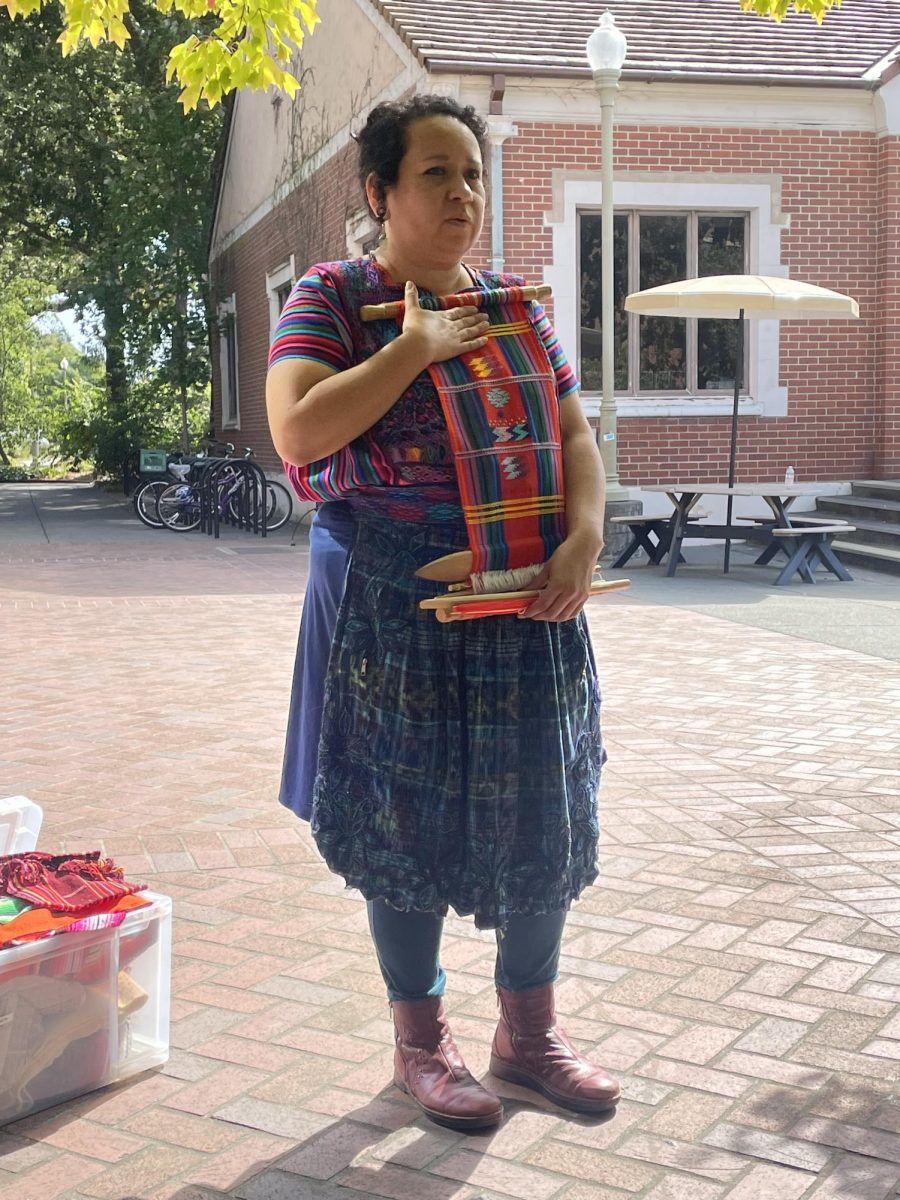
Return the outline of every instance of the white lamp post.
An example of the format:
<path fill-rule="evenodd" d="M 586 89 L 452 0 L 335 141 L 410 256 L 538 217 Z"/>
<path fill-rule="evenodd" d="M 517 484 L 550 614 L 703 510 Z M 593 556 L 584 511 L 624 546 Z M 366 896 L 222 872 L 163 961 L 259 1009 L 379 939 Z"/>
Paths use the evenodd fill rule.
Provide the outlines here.
<path fill-rule="evenodd" d="M 627 51 L 626 37 L 617 27 L 611 14 L 607 11 L 600 18 L 587 43 L 586 52 L 600 100 L 602 121 L 601 174 L 602 197 L 601 228 L 602 273 L 601 278 L 602 360 L 602 393 L 599 438 L 600 448 L 607 479 L 607 499 L 616 501 L 628 499 L 628 492 L 619 485 L 617 458 L 617 420 L 615 400 L 614 347 L 614 317 L 613 168 L 614 164 L 613 143 L 614 108 L 618 82 Z"/>
<path fill-rule="evenodd" d="M 67 358 L 63 357 L 60 361 L 59 365 L 63 372 L 63 391 L 64 407 L 68 410 L 69 400 L 67 383 L 69 363 Z"/>

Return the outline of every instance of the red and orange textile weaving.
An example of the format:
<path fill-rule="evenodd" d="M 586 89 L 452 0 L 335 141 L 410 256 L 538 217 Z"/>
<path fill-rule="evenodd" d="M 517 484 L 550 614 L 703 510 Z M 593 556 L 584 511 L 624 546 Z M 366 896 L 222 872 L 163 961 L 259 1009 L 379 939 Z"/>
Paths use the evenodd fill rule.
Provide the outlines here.
<path fill-rule="evenodd" d="M 482 309 L 490 320 L 486 346 L 429 367 L 447 422 L 473 558 L 472 575 L 542 565 L 565 538 L 565 505 L 560 420 L 555 376 L 545 347 L 531 320 L 530 301 L 536 293 L 534 288 L 507 287 L 422 300 L 423 307 L 445 310 L 470 304 Z M 394 315 L 402 321 L 402 306 L 392 306 Z"/>

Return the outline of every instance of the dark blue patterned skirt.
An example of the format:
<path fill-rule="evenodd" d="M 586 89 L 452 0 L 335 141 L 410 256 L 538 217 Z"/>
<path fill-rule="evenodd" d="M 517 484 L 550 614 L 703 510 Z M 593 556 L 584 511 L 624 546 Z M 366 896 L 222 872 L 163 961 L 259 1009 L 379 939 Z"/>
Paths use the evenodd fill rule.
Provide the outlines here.
<path fill-rule="evenodd" d="M 596 796 L 603 756 L 599 722 L 600 696 L 585 616 L 560 624 L 499 617 L 443 625 L 417 603 L 445 589 L 414 578 L 418 566 L 468 544 L 462 522 L 404 523 L 354 504 L 354 535 L 328 661 L 312 806 L 312 833 L 328 867 L 368 898 L 382 897 L 398 908 L 474 915 L 479 928 L 503 927 L 510 913 L 539 914 L 566 908 L 597 876 L 598 827 Z"/>

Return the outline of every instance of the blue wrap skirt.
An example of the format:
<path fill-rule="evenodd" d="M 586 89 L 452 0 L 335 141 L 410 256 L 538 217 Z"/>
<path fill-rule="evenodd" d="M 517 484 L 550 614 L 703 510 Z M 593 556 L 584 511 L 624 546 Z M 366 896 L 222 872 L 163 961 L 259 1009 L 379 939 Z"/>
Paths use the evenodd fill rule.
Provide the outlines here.
<path fill-rule="evenodd" d="M 367 898 L 383 898 L 398 909 L 473 914 L 479 928 L 502 927 L 510 913 L 539 914 L 566 908 L 597 875 L 598 827 L 596 796 L 603 757 L 597 675 L 585 617 L 558 624 L 503 616 L 442 625 L 418 601 L 445 589 L 414 577 L 418 566 L 468 544 L 462 521 L 408 523 L 380 513 L 377 506 L 342 501 L 322 506 L 311 530 L 310 579 L 302 618 L 281 795 L 282 802 L 311 821 L 313 836 L 328 866 Z"/>

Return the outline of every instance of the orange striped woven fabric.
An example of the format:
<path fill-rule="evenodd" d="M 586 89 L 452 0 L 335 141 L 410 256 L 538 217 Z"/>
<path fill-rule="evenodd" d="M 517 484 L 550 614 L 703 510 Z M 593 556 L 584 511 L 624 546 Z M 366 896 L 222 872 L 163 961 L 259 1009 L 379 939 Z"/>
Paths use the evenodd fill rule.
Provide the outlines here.
<path fill-rule="evenodd" d="M 554 372 L 544 345 L 531 320 L 531 304 L 521 299 L 521 288 L 511 287 L 441 298 L 432 306 L 443 308 L 476 303 L 489 316 L 488 343 L 484 347 L 429 367 L 449 429 L 475 572 L 509 569 L 545 562 L 565 537 L 565 503 L 559 405 Z"/>

